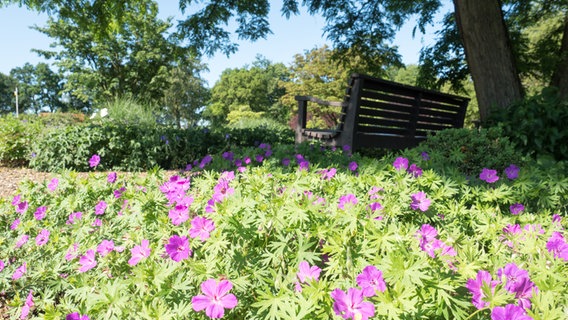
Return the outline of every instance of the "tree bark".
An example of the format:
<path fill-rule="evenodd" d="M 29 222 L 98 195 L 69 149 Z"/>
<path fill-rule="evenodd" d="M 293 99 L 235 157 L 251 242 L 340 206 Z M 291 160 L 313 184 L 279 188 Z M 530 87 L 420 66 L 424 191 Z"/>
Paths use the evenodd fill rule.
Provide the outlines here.
<path fill-rule="evenodd" d="M 560 58 L 553 74 L 551 84 L 559 89 L 559 94 L 562 99 L 568 100 L 568 13 L 567 13 L 564 20 L 564 28 L 562 40 L 559 55 Z"/>
<path fill-rule="evenodd" d="M 464 46 L 466 58 L 472 78 L 478 101 L 481 121 L 487 120 L 491 107 L 505 108 L 524 97 L 524 91 L 518 73 L 507 29 L 504 20 L 500 0 L 453 0 L 458 28 Z"/>

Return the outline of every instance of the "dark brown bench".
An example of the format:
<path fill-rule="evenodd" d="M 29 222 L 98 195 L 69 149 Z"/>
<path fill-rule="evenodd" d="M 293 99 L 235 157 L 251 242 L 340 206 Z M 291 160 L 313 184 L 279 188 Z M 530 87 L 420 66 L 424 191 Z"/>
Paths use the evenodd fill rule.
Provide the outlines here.
<path fill-rule="evenodd" d="M 415 147 L 431 133 L 449 128 L 462 128 L 469 99 L 464 97 L 442 93 L 359 74 L 352 74 L 343 102 L 328 102 L 309 96 L 295 96 L 298 103 L 298 121 L 296 129 L 296 144 L 309 140 L 317 140 L 328 146 L 343 146 L 348 145 L 354 150 L 366 147 L 373 147 L 393 149 L 401 149 Z M 306 129 L 308 114 L 308 102 L 341 108 L 338 126 L 333 130 Z"/>

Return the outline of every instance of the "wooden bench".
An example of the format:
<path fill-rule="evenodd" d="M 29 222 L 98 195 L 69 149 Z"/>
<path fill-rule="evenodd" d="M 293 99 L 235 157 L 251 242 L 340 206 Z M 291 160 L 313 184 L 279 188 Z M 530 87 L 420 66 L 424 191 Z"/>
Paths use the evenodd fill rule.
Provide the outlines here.
<path fill-rule="evenodd" d="M 309 96 L 295 96 L 298 103 L 298 121 L 296 129 L 296 144 L 309 140 L 317 140 L 328 146 L 342 146 L 349 145 L 352 150 L 367 147 L 373 147 L 393 149 L 401 149 L 415 147 L 431 133 L 449 128 L 462 128 L 469 99 L 464 97 L 442 93 L 359 74 L 352 74 L 343 102 L 328 102 Z M 308 111 L 308 102 L 341 108 L 338 126 L 333 130 L 307 129 Z"/>

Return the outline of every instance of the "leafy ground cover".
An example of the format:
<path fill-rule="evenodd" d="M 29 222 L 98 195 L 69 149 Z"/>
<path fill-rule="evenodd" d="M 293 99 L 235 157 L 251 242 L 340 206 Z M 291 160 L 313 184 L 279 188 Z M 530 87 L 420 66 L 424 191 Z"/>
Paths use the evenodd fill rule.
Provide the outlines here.
<path fill-rule="evenodd" d="M 156 169 L 141 177 L 97 172 L 104 164 L 105 156 L 83 159 L 94 170 L 86 178 L 69 170 L 44 183 L 23 182 L 14 198 L 0 200 L 0 306 L 8 319 L 122 319 L 126 318 L 149 319 L 342 319 L 564 319 L 568 317 L 568 249 L 566 227 L 568 180 L 564 164 L 519 166 L 513 163 L 504 168 L 484 168 L 473 175 L 464 175 L 427 150 L 412 150 L 375 159 L 350 154 L 349 150 L 328 150 L 306 145 L 273 147 L 264 143 L 254 148 L 244 148 L 198 159 L 180 175 L 168 175 Z"/>

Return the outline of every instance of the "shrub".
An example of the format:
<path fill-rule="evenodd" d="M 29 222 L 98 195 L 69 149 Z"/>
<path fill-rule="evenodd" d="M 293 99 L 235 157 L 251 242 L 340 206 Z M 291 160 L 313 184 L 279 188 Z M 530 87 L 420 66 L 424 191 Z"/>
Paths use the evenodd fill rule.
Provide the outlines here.
<path fill-rule="evenodd" d="M 492 128 L 470 129 L 464 128 L 443 130 L 432 136 L 429 136 L 427 140 L 419 145 L 418 149 L 429 153 L 436 165 L 441 171 L 445 167 L 452 166 L 461 172 L 467 175 L 474 175 L 479 174 L 484 167 L 502 170 L 511 164 L 521 165 L 523 161 L 521 154 L 503 133 L 501 129 L 497 127 Z"/>
<path fill-rule="evenodd" d="M 21 117 L 17 118 L 13 116 L 0 117 L 0 162 L 2 165 L 15 166 L 26 166 L 29 162 L 31 154 L 32 156 L 31 145 L 32 143 L 44 129 L 44 126 L 40 120 L 35 116 L 28 116 L 22 115 Z"/>
<path fill-rule="evenodd" d="M 525 153 L 534 156 L 539 156 L 548 154 L 553 156 L 557 160 L 564 160 L 568 159 L 568 127 L 568 101 L 560 99 L 556 88 L 544 88 L 541 93 L 527 98 L 523 101 L 514 105 L 507 109 L 493 110 L 490 124 L 499 123 L 503 128 L 503 133 Z"/>

